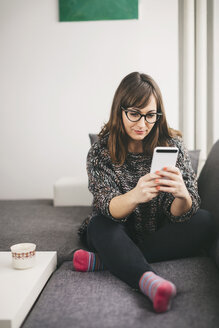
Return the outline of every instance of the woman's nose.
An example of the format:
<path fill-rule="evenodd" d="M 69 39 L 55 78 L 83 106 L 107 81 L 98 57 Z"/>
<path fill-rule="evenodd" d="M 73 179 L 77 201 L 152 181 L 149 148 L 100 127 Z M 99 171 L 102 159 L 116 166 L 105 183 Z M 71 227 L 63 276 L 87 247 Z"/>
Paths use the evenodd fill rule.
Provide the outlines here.
<path fill-rule="evenodd" d="M 140 120 L 139 119 L 138 124 L 139 127 L 141 127 L 139 126 L 144 127 L 146 123 L 145 117 L 143 115 Z"/>

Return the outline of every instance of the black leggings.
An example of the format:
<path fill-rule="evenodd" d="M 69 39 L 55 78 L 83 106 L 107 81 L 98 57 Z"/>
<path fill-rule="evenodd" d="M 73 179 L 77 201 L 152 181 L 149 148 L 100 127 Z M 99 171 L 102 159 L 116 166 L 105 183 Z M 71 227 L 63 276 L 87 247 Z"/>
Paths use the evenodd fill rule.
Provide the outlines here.
<path fill-rule="evenodd" d="M 133 288 L 138 289 L 139 280 L 144 272 L 149 271 L 155 272 L 149 263 L 175 259 L 192 256 L 199 255 L 201 250 L 208 250 L 215 237 L 215 227 L 212 219 L 210 213 L 204 210 L 198 210 L 196 214 L 187 222 L 182 223 L 166 224 L 155 232 L 146 236 L 143 243 L 136 245 L 129 235 L 125 224 L 112 220 L 101 215 L 93 217 L 88 226 L 87 231 L 87 243 L 90 251 L 97 252 L 107 269 L 113 274 L 128 284 Z"/>

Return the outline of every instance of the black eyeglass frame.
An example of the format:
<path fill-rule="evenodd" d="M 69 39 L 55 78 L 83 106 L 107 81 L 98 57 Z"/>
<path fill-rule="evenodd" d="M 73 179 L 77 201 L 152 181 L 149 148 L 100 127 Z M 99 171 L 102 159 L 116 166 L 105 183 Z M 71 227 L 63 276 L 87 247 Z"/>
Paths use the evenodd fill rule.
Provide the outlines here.
<path fill-rule="evenodd" d="M 161 113 L 153 113 L 154 114 L 158 115 L 157 120 L 154 122 L 148 122 L 147 117 L 147 115 L 151 115 L 152 113 L 148 113 L 146 114 L 142 114 L 138 112 L 135 112 L 140 115 L 140 118 L 138 120 L 134 121 L 130 120 L 130 118 L 128 116 L 128 112 L 132 111 L 133 112 L 135 111 L 131 109 L 125 109 L 125 108 L 121 106 L 121 109 L 125 112 L 126 116 L 127 117 L 129 121 L 133 122 L 137 122 L 141 120 L 141 119 L 143 116 L 146 122 L 147 120 L 147 123 L 152 124 L 156 123 L 158 120 L 159 122 L 160 116 L 164 115 Z"/>

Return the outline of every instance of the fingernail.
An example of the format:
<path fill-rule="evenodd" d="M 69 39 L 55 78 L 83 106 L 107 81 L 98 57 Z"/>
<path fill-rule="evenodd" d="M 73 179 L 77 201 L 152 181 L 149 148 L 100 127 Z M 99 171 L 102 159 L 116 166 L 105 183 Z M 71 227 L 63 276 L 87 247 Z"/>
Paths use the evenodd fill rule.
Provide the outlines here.
<path fill-rule="evenodd" d="M 167 167 L 164 167 L 163 170 L 166 171 L 167 169 Z"/>
<path fill-rule="evenodd" d="M 159 175 L 160 173 L 160 171 L 156 171 L 155 173 Z"/>
<path fill-rule="evenodd" d="M 160 186 L 156 186 L 156 189 L 159 190 L 160 190 Z"/>
<path fill-rule="evenodd" d="M 155 179 L 155 183 L 159 183 L 159 180 L 157 179 Z"/>

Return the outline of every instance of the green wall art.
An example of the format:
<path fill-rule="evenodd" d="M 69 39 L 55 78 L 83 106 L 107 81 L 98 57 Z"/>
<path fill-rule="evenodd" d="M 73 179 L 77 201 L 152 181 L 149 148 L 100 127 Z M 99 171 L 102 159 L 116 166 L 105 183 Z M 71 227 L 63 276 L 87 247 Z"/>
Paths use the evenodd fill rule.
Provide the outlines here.
<path fill-rule="evenodd" d="M 59 19 L 61 22 L 80 21 L 113 20 L 138 19 L 138 0 L 59 0 Z"/>

